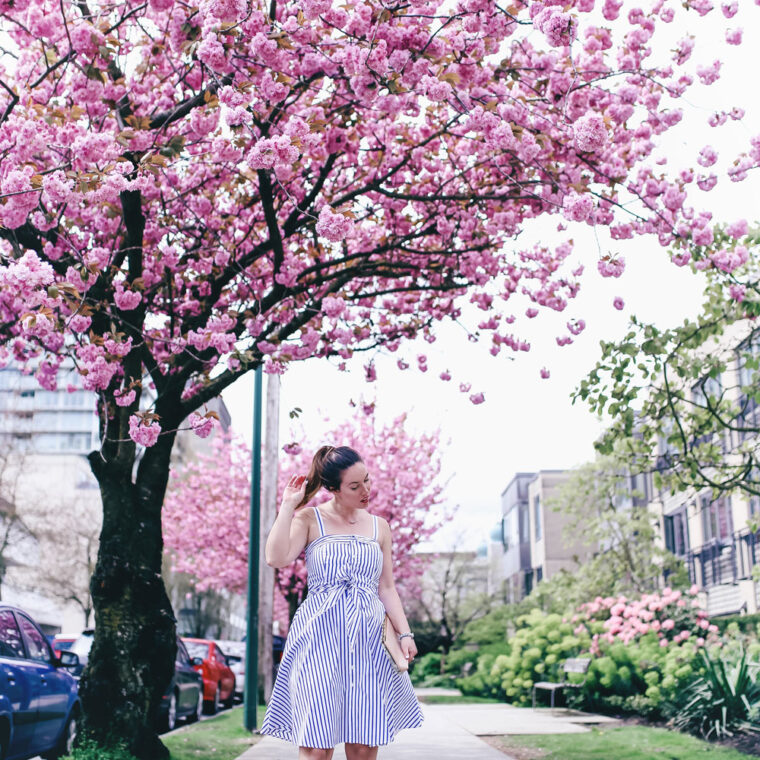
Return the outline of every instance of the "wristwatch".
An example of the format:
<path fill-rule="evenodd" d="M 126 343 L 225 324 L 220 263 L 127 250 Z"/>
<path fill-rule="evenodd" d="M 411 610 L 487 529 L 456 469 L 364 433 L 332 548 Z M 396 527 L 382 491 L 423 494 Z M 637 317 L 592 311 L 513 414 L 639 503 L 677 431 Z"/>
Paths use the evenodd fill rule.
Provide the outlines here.
<path fill-rule="evenodd" d="M 405 632 L 407 633 L 403 633 L 398 636 L 399 641 L 406 637 L 408 637 L 414 639 L 414 633 L 410 632 Z"/>

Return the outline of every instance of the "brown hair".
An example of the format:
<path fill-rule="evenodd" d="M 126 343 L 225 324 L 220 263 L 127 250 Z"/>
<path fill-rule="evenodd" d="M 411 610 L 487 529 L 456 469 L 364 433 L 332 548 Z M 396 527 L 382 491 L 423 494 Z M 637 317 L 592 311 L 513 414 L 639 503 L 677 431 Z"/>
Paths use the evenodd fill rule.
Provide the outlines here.
<path fill-rule="evenodd" d="M 314 455 L 307 478 L 306 491 L 300 506 L 307 504 L 316 494 L 322 486 L 329 491 L 337 491 L 340 487 L 342 473 L 350 467 L 359 462 L 363 461 L 358 452 L 347 446 L 334 447 L 330 446 L 323 446 Z"/>

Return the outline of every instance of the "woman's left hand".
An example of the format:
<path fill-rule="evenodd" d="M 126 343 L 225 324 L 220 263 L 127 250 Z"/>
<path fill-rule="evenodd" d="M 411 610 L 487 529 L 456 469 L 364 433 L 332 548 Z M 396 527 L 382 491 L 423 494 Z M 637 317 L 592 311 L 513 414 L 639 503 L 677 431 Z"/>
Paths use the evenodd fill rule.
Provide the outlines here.
<path fill-rule="evenodd" d="M 411 663 L 417 653 L 417 648 L 414 641 L 411 637 L 405 637 L 401 639 L 400 644 L 403 653 L 407 661 L 407 662 Z"/>

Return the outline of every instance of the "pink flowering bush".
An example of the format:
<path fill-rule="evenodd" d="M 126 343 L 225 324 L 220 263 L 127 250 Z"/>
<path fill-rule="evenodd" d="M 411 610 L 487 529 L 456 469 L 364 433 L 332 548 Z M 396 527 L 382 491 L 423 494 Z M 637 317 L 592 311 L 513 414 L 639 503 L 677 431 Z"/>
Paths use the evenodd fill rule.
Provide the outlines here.
<path fill-rule="evenodd" d="M 697 657 L 709 641 L 716 642 L 717 627 L 708 622 L 706 614 L 696 601 L 696 587 L 686 593 L 666 588 L 660 593 L 644 594 L 634 600 L 623 597 L 600 597 L 582 605 L 572 614 L 562 616 L 535 609 L 515 620 L 516 630 L 504 643 L 501 651 L 490 650 L 477 659 L 475 673 L 456 681 L 464 693 L 495 696 L 519 705 L 527 705 L 531 702 L 533 684 L 539 680 L 560 680 L 564 660 L 570 657 L 589 657 L 592 661 L 586 678 L 571 676 L 571 680 L 583 680 L 583 687 L 569 696 L 573 704 L 598 710 L 623 710 L 664 717 L 670 716 L 680 692 L 698 673 Z"/>
<path fill-rule="evenodd" d="M 639 599 L 630 600 L 623 596 L 598 598 L 581 606 L 579 613 L 573 616 L 573 621 L 592 634 L 591 652 L 597 654 L 600 650 L 600 642 L 613 643 L 617 641 L 628 644 L 646 634 L 653 633 L 664 647 L 671 642 L 679 643 L 693 637 L 699 646 L 703 646 L 708 635 L 717 632 L 717 627 L 708 623 L 706 610 L 699 606 L 696 597 L 698 589 L 695 585 L 687 593 L 666 588 L 660 593 L 643 594 Z M 591 631 L 593 624 L 602 622 L 603 631 Z"/>

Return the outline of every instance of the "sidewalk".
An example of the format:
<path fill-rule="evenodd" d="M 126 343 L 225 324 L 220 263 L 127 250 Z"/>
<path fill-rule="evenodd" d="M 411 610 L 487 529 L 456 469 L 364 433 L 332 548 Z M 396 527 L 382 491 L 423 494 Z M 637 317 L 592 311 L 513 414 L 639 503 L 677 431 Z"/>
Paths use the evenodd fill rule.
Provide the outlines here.
<path fill-rule="evenodd" d="M 510 760 L 506 755 L 485 743 L 478 736 L 495 735 L 581 733 L 590 730 L 589 726 L 616 722 L 611 718 L 557 709 L 553 716 L 547 708 L 536 709 L 518 708 L 500 704 L 422 704 L 425 720 L 422 727 L 401 732 L 393 743 L 380 749 L 379 760 L 422 760 L 433 757 L 437 760 Z M 294 746 L 271 737 L 265 737 L 236 760 L 296 760 L 298 752 Z M 334 760 L 339 760 L 344 757 L 343 747 L 339 746 L 334 755 Z"/>

